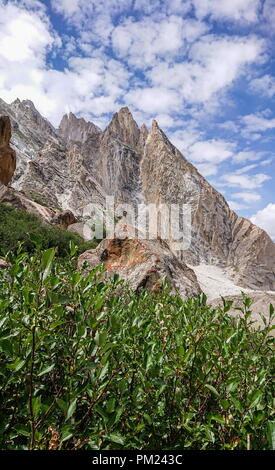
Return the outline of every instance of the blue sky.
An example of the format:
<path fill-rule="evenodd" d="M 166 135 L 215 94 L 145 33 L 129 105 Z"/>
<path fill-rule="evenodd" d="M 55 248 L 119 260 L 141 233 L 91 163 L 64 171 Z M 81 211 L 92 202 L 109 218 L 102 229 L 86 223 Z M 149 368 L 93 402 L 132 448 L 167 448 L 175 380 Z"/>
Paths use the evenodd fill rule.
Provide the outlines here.
<path fill-rule="evenodd" d="M 152 119 L 156 118 L 171 140 L 199 170 L 226 198 L 234 210 L 264 227 L 275 240 L 275 145 L 275 60 L 274 53 L 275 31 L 275 0 L 37 0 L 0 0 L 0 97 L 9 103 L 17 98 L 32 100 L 40 112 L 57 126 L 63 114 L 70 111 L 94 122 L 104 128 L 113 113 L 123 106 L 128 105 L 139 125 L 145 122 L 149 127 Z"/>

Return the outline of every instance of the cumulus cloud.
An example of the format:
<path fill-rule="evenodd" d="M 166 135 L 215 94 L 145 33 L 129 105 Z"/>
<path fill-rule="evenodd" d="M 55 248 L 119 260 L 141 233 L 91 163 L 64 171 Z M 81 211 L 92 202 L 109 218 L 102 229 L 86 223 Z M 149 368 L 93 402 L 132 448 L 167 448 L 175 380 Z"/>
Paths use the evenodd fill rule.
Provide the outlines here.
<path fill-rule="evenodd" d="M 198 18 L 204 18 L 208 15 L 214 19 L 219 20 L 226 20 L 240 22 L 256 22 L 258 18 L 259 11 L 261 4 L 260 0 L 192 0 L 195 7 L 196 14 Z"/>
<path fill-rule="evenodd" d="M 271 203 L 269 203 L 266 207 L 260 210 L 255 214 L 251 217 L 251 221 L 255 224 L 262 228 L 270 235 L 274 242 L 275 242 L 275 204 Z"/>
<path fill-rule="evenodd" d="M 261 94 L 267 97 L 272 98 L 275 94 L 275 77 L 272 76 L 268 74 L 265 75 L 259 78 L 255 79 L 250 82 L 250 89 L 254 92 L 258 94 Z"/>
<path fill-rule="evenodd" d="M 42 114 L 47 116 L 56 126 L 66 110 L 84 114 L 90 113 L 96 116 L 107 113 L 115 112 L 121 103 L 121 98 L 128 83 L 130 72 L 118 61 L 109 58 L 103 52 L 100 56 L 86 58 L 80 57 L 70 57 L 67 68 L 63 70 L 57 70 L 48 66 L 47 61 L 47 54 L 54 49 L 58 49 L 61 45 L 60 38 L 53 31 L 47 18 L 38 11 L 31 9 L 24 9 L 13 4 L 5 5 L 0 1 L 0 97 L 9 103 L 17 98 L 24 99 L 32 99 Z M 20 73 L 17 72 L 20 65 Z"/>
<path fill-rule="evenodd" d="M 193 44 L 189 51 L 188 60 L 169 65 L 167 62 L 162 62 L 153 68 L 148 74 L 153 85 L 158 85 L 165 83 L 167 88 L 179 90 L 181 97 L 187 101 L 192 103 L 205 102 L 210 99 L 213 95 L 232 84 L 245 70 L 246 65 L 259 59 L 263 49 L 263 42 L 255 37 L 248 37 L 244 38 L 234 37 L 225 37 L 221 38 L 213 35 L 208 35 Z"/>
<path fill-rule="evenodd" d="M 222 175 L 221 179 L 225 181 L 225 186 L 236 187 L 251 190 L 262 187 L 263 183 L 271 179 L 272 178 L 268 175 L 262 173 L 252 174 L 254 175 L 244 174 L 239 174 L 236 172 L 232 173 L 230 173 Z"/>
<path fill-rule="evenodd" d="M 262 113 L 257 113 L 246 115 L 241 118 L 242 130 L 242 135 L 245 137 L 257 139 L 260 138 L 262 133 L 275 128 L 275 118 L 269 118 L 264 115 L 267 113 L 260 112 Z"/>
<path fill-rule="evenodd" d="M 156 21 L 149 17 L 145 18 L 140 21 L 135 21 L 128 19 L 121 25 L 117 26 L 112 33 L 112 47 L 116 54 L 121 58 L 126 59 L 129 64 L 135 67 L 143 69 L 155 65 L 157 58 L 163 58 L 168 57 L 170 60 L 174 56 L 184 52 L 184 46 L 193 42 L 207 31 L 208 27 L 202 23 L 192 19 L 184 19 L 178 16 L 172 15 Z"/>
<path fill-rule="evenodd" d="M 261 195 L 259 193 L 253 192 L 248 192 L 242 191 L 244 192 L 234 193 L 230 196 L 235 199 L 239 199 L 247 203 L 250 203 L 258 201 L 261 199 Z"/>

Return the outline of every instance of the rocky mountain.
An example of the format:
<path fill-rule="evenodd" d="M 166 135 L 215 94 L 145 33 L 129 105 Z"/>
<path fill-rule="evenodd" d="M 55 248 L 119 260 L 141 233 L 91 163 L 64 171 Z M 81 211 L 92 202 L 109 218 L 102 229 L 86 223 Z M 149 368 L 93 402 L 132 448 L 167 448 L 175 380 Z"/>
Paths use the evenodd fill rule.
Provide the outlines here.
<path fill-rule="evenodd" d="M 64 115 L 60 123 L 58 130 L 59 135 L 63 137 L 66 142 L 77 142 L 84 143 L 88 137 L 95 134 L 99 134 L 102 132 L 100 128 L 94 124 L 90 122 L 86 122 L 83 118 L 79 119 L 71 112 L 68 114 Z"/>
<path fill-rule="evenodd" d="M 9 105 L 0 100 L 0 113 L 10 116 L 12 123 L 12 134 L 11 145 L 16 150 L 18 165 L 12 182 L 12 186 L 23 191 L 28 198 L 42 203 L 53 209 L 71 210 L 78 218 L 83 217 L 83 211 L 88 203 L 96 203 L 104 207 L 106 196 L 113 196 L 116 204 L 155 204 L 160 207 L 164 204 L 183 204 L 191 207 L 192 234 L 190 246 L 183 250 L 175 249 L 173 238 L 169 238 L 168 243 L 178 260 L 191 268 L 202 264 L 218 266 L 225 270 L 230 278 L 239 286 L 260 290 L 275 290 L 275 245 L 267 234 L 247 220 L 232 212 L 223 196 L 213 188 L 172 144 L 154 120 L 150 132 L 144 125 L 139 128 L 128 108 L 123 108 L 115 114 L 107 128 L 103 131 L 93 124 L 78 118 L 71 113 L 63 117 L 58 129 L 54 129 L 52 125 L 40 115 L 31 102 L 17 100 Z"/>

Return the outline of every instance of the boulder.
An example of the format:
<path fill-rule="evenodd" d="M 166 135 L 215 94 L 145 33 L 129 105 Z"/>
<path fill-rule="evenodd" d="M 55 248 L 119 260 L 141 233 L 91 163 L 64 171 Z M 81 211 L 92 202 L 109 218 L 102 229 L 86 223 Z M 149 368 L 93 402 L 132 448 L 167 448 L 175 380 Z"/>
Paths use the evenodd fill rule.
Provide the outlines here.
<path fill-rule="evenodd" d="M 118 274 L 121 279 L 125 280 L 134 291 L 138 292 L 142 289 L 149 289 L 155 291 L 161 289 L 163 279 L 166 278 L 171 287 L 173 292 L 178 291 L 182 298 L 186 298 L 202 293 L 195 274 L 195 273 L 175 256 L 165 241 L 156 239 L 152 240 L 136 239 L 127 237 L 123 239 L 119 238 L 106 239 L 101 242 L 96 249 L 88 250 L 81 255 L 78 260 L 78 268 L 91 270 L 99 265 L 104 264 L 106 269 L 106 278 Z"/>

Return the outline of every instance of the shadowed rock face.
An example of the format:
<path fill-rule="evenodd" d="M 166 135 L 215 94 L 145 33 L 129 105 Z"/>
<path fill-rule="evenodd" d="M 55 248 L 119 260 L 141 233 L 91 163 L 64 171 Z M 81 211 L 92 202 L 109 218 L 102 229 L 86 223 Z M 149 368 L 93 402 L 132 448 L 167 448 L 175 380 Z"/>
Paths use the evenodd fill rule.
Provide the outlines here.
<path fill-rule="evenodd" d="M 8 116 L 0 116 L 0 182 L 4 184 L 4 185 L 8 185 L 12 178 L 16 167 L 16 156 L 14 150 L 10 147 L 11 131 L 11 125 L 10 120 Z"/>
<path fill-rule="evenodd" d="M 186 298 L 202 293 L 194 272 L 183 263 L 179 261 L 170 249 L 166 242 L 159 240 L 142 240 L 125 238 L 121 239 L 116 238 L 114 239 L 103 240 L 95 250 L 89 250 L 85 252 L 79 257 L 78 264 L 79 269 L 83 268 L 87 264 L 88 270 L 92 269 L 101 264 L 104 264 L 106 269 L 106 278 L 117 274 L 126 281 L 135 292 L 139 292 L 142 289 L 149 289 L 155 292 L 162 288 L 162 282 L 165 277 L 171 286 L 173 291 L 178 291 L 182 298 Z"/>
<path fill-rule="evenodd" d="M 77 222 L 77 221 L 74 215 L 71 211 L 68 210 L 63 212 L 62 211 L 58 211 L 51 220 L 51 223 L 57 225 L 65 229 L 67 229 L 69 225 L 74 224 Z"/>

